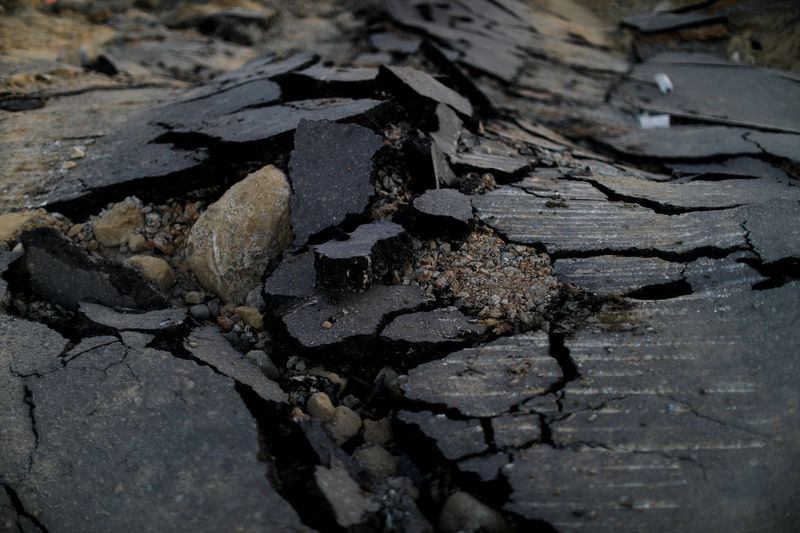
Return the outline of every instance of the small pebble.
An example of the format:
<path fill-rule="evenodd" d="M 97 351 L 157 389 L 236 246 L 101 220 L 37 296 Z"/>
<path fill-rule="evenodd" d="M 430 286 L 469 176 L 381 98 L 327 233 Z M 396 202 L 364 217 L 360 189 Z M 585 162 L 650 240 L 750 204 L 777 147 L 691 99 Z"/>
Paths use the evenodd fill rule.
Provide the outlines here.
<path fill-rule="evenodd" d="M 184 296 L 184 300 L 187 304 L 191 305 L 195 305 L 203 303 L 205 299 L 205 297 L 203 293 L 196 291 L 190 291 Z"/>
<path fill-rule="evenodd" d="M 207 305 L 203 304 L 197 304 L 189 307 L 189 312 L 191 316 L 199 320 L 207 320 L 211 318 L 211 314 L 209 309 Z"/>
<path fill-rule="evenodd" d="M 73 161 L 64 161 L 61 165 L 61 169 L 66 170 L 68 170 L 76 167 L 78 165 Z"/>
<path fill-rule="evenodd" d="M 73 146 L 70 150 L 68 157 L 71 159 L 80 159 L 84 157 L 85 157 L 85 153 L 83 149 L 77 146 Z"/>
<path fill-rule="evenodd" d="M 322 327 L 326 329 L 330 329 L 332 327 L 332 323 L 331 322 L 326 320 L 322 323 Z"/>
<path fill-rule="evenodd" d="M 439 528 L 445 533 L 468 532 L 507 533 L 512 531 L 509 525 L 499 513 L 465 492 L 456 492 L 449 497 L 445 503 L 439 518 Z"/>
<path fill-rule="evenodd" d="M 376 421 L 366 419 L 363 421 L 364 429 L 363 435 L 365 442 L 381 445 L 385 445 L 392 441 L 392 432 L 390 422 L 388 418 L 383 418 Z"/>
<path fill-rule="evenodd" d="M 358 434 L 359 430 L 361 429 L 362 423 L 360 416 L 348 407 L 341 405 L 335 408 L 333 416 L 331 420 L 325 424 L 326 430 L 333 440 L 339 445 L 343 444 Z"/>
<path fill-rule="evenodd" d="M 335 409 L 328 395 L 323 392 L 317 392 L 312 395 L 309 398 L 306 405 L 308 413 L 313 417 L 321 420 L 325 422 L 331 421 L 334 417 Z"/>
<path fill-rule="evenodd" d="M 397 473 L 398 462 L 397 458 L 380 445 L 370 445 L 359 449 L 353 454 L 353 458 L 364 468 L 370 478 L 374 482 L 379 482 Z"/>

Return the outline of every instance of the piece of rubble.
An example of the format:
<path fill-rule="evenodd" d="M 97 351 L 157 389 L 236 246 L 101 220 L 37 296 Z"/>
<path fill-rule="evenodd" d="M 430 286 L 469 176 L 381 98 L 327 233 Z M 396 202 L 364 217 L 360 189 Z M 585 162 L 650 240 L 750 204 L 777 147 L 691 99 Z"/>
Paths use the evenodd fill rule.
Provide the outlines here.
<path fill-rule="evenodd" d="M 295 71 L 285 77 L 281 82 L 284 92 L 292 95 L 292 99 L 331 97 L 366 98 L 374 96 L 376 92 L 376 82 L 379 72 L 377 68 L 361 67 L 328 67 L 317 64 L 301 70 Z"/>
<path fill-rule="evenodd" d="M 684 213 L 679 215 L 665 215 L 637 205 L 598 199 L 586 200 L 582 199 L 552 200 L 527 193 L 515 187 L 504 187 L 471 199 L 479 219 L 515 242 L 545 246 L 548 253 L 558 258 L 590 254 L 607 254 L 615 252 L 636 252 L 642 255 L 651 255 L 655 252 L 674 254 L 690 253 L 700 250 L 734 251 L 746 249 L 746 241 L 739 214 L 736 209 Z"/>
<path fill-rule="evenodd" d="M 388 418 L 383 418 L 376 421 L 368 419 L 363 419 L 363 437 L 365 442 L 377 444 L 383 446 L 390 442 L 392 439 L 392 434 L 390 422 Z"/>
<path fill-rule="evenodd" d="M 297 255 L 287 255 L 267 279 L 264 285 L 264 292 L 276 312 L 280 314 L 288 309 L 293 305 L 314 297 L 318 294 L 315 287 L 316 279 L 316 273 L 314 267 L 314 255 L 312 251 L 306 251 Z"/>
<path fill-rule="evenodd" d="M 542 333 L 521 335 L 499 339 L 488 344 L 455 352 L 440 360 L 422 364 L 408 372 L 408 379 L 402 388 L 407 398 L 458 409 L 465 416 L 498 416 L 513 406 L 535 396 L 543 394 L 562 379 L 562 371 L 557 361 L 549 355 L 549 339 Z"/>
<path fill-rule="evenodd" d="M 265 376 L 258 367 L 240 353 L 235 350 L 221 334 L 216 326 L 207 326 L 193 330 L 183 345 L 194 357 L 209 365 L 217 371 L 252 388 L 255 393 L 265 400 L 272 402 L 281 403 L 286 401 L 287 397 L 278 384 Z"/>
<path fill-rule="evenodd" d="M 96 302 L 111 308 L 119 307 L 145 310 L 166 307 L 166 303 L 162 296 L 133 268 L 90 255 L 81 248 L 65 238 L 52 228 L 40 228 L 24 232 L 21 238 L 26 252 L 26 263 L 30 278 L 31 289 L 39 296 L 70 310 L 76 310 L 80 301 Z"/>
<path fill-rule="evenodd" d="M 380 445 L 376 444 L 360 448 L 354 452 L 353 457 L 364 469 L 373 482 L 378 482 L 397 474 L 398 464 L 398 459 Z"/>
<path fill-rule="evenodd" d="M 570 283 L 584 290 L 598 295 L 627 294 L 647 286 L 675 283 L 683 279 L 684 264 L 668 261 L 653 257 L 628 257 L 609 255 L 602 255 L 597 257 L 559 259 L 554 262 L 555 277 L 563 283 Z"/>
<path fill-rule="evenodd" d="M 333 290 L 363 291 L 369 288 L 373 281 L 380 278 L 401 264 L 408 257 L 410 249 L 404 242 L 405 230 L 398 224 L 383 219 L 373 223 L 361 225 L 348 235 L 348 240 L 332 240 L 314 247 L 314 265 L 318 285 Z"/>
<path fill-rule="evenodd" d="M 361 428 L 362 424 L 360 416 L 347 406 L 339 405 L 333 411 L 332 417 L 325 424 L 325 429 L 333 440 L 340 446 L 357 435 Z"/>
<path fill-rule="evenodd" d="M 416 286 L 396 286 L 374 285 L 367 292 L 350 296 L 334 303 L 321 296 L 302 306 L 282 318 L 290 334 L 306 347 L 316 347 L 334 344 L 345 340 L 374 335 L 385 315 L 390 313 L 414 309 L 427 301 L 423 290 Z M 331 327 L 324 327 L 326 321 Z"/>
<path fill-rule="evenodd" d="M 357 483 L 350 477 L 345 469 L 340 467 L 328 468 L 317 465 L 314 474 L 314 482 L 332 512 L 334 520 L 339 527 L 346 528 L 357 526 L 365 521 L 369 514 L 376 512 L 378 508 L 377 504 L 367 497 L 363 495 Z"/>
<path fill-rule="evenodd" d="M 439 148 L 436 143 L 431 143 L 431 156 L 437 188 L 441 185 L 446 186 L 451 186 L 457 183 L 460 179 L 455 174 L 449 164 L 446 156 Z"/>
<path fill-rule="evenodd" d="M 361 466 L 337 444 L 333 440 L 325 428 L 325 423 L 315 418 L 306 418 L 299 422 L 307 443 L 313 451 L 316 458 L 316 463 L 327 468 L 343 467 L 356 482 L 365 485 L 367 480 L 366 474 Z"/>
<path fill-rule="evenodd" d="M 483 429 L 479 420 L 453 420 L 442 414 L 435 414 L 429 411 L 418 412 L 400 411 L 396 416 L 396 420 L 404 424 L 415 426 L 422 434 L 435 441 L 436 446 L 445 458 L 449 460 L 457 460 L 487 451 L 488 447 Z"/>
<path fill-rule="evenodd" d="M 257 308 L 248 306 L 239 306 L 234 309 L 235 314 L 241 318 L 248 325 L 254 329 L 259 331 L 264 329 L 264 316 Z"/>
<path fill-rule="evenodd" d="M 458 148 L 458 144 L 461 134 L 463 125 L 457 114 L 448 106 L 444 104 L 439 104 L 436 108 L 435 112 L 438 122 L 438 130 L 430 134 L 431 138 L 441 152 L 449 156 L 454 156 Z"/>
<path fill-rule="evenodd" d="M 427 191 L 413 200 L 412 204 L 415 211 L 414 229 L 416 233 L 424 235 L 436 234 L 453 238 L 463 237 L 473 227 L 473 214 L 469 196 L 465 195 L 455 189 L 433 189 Z"/>
<path fill-rule="evenodd" d="M 636 157 L 668 159 L 699 159 L 723 156 L 750 155 L 758 155 L 763 151 L 753 142 L 749 141 L 747 135 L 750 130 L 725 126 L 676 126 L 669 128 L 641 130 L 634 130 L 620 137 L 596 139 L 623 154 Z"/>
<path fill-rule="evenodd" d="M 186 319 L 186 310 L 181 308 L 157 310 L 136 314 L 118 312 L 103 305 L 81 302 L 79 306 L 80 311 L 90 320 L 98 324 L 118 330 L 132 330 L 150 332 L 155 332 L 178 327 L 182 325 Z"/>
<path fill-rule="evenodd" d="M 664 113 L 697 121 L 702 121 L 795 133 L 800 133 L 800 127 L 795 119 L 800 113 L 800 85 L 784 72 L 774 69 L 759 68 L 717 59 L 710 63 L 704 54 L 682 53 L 671 52 L 659 54 L 635 66 L 628 80 L 617 86 L 615 93 L 637 107 L 652 113 Z M 654 75 L 662 72 L 670 78 L 676 90 L 667 95 L 662 94 L 652 80 Z M 760 94 L 760 98 L 742 98 L 743 94 Z"/>
<path fill-rule="evenodd" d="M 306 407 L 310 415 L 324 422 L 328 422 L 333 418 L 335 410 L 328 395 L 323 392 L 316 392 L 309 397 Z"/>
<path fill-rule="evenodd" d="M 788 176 L 781 170 L 762 160 L 746 156 L 728 158 L 719 162 L 703 163 L 669 162 L 665 164 L 666 168 L 676 171 L 685 176 L 693 176 L 695 180 L 700 179 L 712 179 L 718 176 L 730 177 L 769 178 L 779 181 L 788 181 Z"/>
<path fill-rule="evenodd" d="M 137 228 L 144 227 L 145 223 L 144 218 L 140 211 L 140 207 L 132 198 L 125 201 L 117 203 L 109 210 L 101 214 L 93 223 L 93 229 L 95 237 L 102 246 L 111 247 L 115 247 L 127 242 L 130 234 L 136 232 Z"/>
<path fill-rule="evenodd" d="M 381 332 L 381 337 L 396 342 L 403 342 L 413 344 L 429 344 L 454 343 L 462 342 L 485 332 L 486 327 L 472 322 L 455 307 L 400 315 L 391 321 Z"/>
<path fill-rule="evenodd" d="M 148 530 L 155 523 L 170 530 L 188 527 L 196 531 L 216 531 L 233 527 L 249 532 L 270 529 L 307 531 L 289 504 L 269 485 L 264 464 L 258 461 L 259 439 L 254 421 L 235 389 L 233 380 L 160 350 L 128 348 L 117 342 L 82 353 L 61 370 L 25 380 L 36 415 L 37 449 L 24 480 L 15 489 L 23 506 L 48 530 L 81 531 L 99 527 L 105 530 Z M 75 454 L 90 450 L 77 462 Z"/>
<path fill-rule="evenodd" d="M 466 492 L 455 492 L 446 500 L 439 517 L 439 528 L 445 533 L 475 533 L 479 532 L 494 533 L 509 533 L 513 530 L 501 514 Z"/>
<path fill-rule="evenodd" d="M 633 15 L 624 18 L 621 22 L 622 25 L 634 29 L 643 34 L 650 34 L 662 32 L 670 32 L 685 28 L 709 25 L 725 22 L 725 17 L 718 15 L 707 15 L 689 12 L 683 13 L 659 12 Z"/>
<path fill-rule="evenodd" d="M 279 254 L 291 241 L 292 237 L 289 225 L 289 204 L 290 186 L 284 174 L 271 164 L 253 173 L 232 187 L 216 202 L 210 205 L 193 226 L 186 243 L 186 256 L 188 265 L 203 286 L 217 294 L 226 302 L 243 302 L 249 290 L 260 281 L 269 261 Z"/>
<path fill-rule="evenodd" d="M 430 74 L 411 67 L 395 66 L 384 66 L 380 68 L 379 82 L 383 83 L 394 92 L 411 103 L 423 104 L 433 108 L 441 103 L 447 105 L 455 111 L 468 118 L 473 115 L 473 109 L 470 101 L 435 79 Z"/>
<path fill-rule="evenodd" d="M 684 277 L 691 287 L 693 292 L 708 291 L 720 292 L 747 287 L 752 287 L 766 280 L 761 274 L 745 262 L 751 260 L 753 254 L 748 252 L 740 252 L 728 256 L 722 259 L 700 258 L 685 265 Z"/>
<path fill-rule="evenodd" d="M 291 205 L 291 223 L 295 236 L 295 246 L 304 245 L 310 236 L 328 227 L 341 223 L 348 214 L 362 213 L 374 191 L 370 181 L 373 165 L 373 157 L 383 144 L 381 137 L 364 127 L 350 124 L 339 124 L 326 120 L 307 120 L 299 123 L 295 136 L 295 142 L 289 165 L 293 191 Z"/>
<path fill-rule="evenodd" d="M 26 230 L 42 227 L 58 225 L 58 221 L 43 209 L 37 209 L 33 210 L 24 210 L 15 212 L 0 214 L 0 244 L 4 244 L 9 245 L 18 240 L 22 233 Z"/>
<path fill-rule="evenodd" d="M 162 258 L 150 256 L 139 255 L 127 258 L 124 262 L 137 270 L 146 279 L 156 283 L 161 291 L 165 292 L 174 281 L 175 276 L 168 262 Z"/>
<path fill-rule="evenodd" d="M 747 140 L 757 144 L 764 152 L 773 156 L 791 161 L 795 165 L 800 164 L 800 135 L 787 133 L 778 133 L 759 131 L 753 131 L 745 135 Z"/>

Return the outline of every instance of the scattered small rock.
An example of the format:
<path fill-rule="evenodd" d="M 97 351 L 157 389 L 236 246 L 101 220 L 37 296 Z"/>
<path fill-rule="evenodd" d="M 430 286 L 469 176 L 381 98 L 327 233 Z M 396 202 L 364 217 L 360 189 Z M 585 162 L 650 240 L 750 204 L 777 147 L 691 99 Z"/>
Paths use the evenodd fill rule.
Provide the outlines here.
<path fill-rule="evenodd" d="M 168 263 L 163 259 L 150 256 L 134 256 L 125 260 L 125 263 L 130 265 L 140 272 L 145 279 L 156 282 L 162 291 L 166 291 L 173 282 L 175 278 L 174 274 Z"/>
<path fill-rule="evenodd" d="M 189 312 L 191 316 L 199 320 L 207 320 L 211 318 L 211 313 L 208 306 L 204 304 L 197 304 L 193 305 L 189 308 Z"/>
<path fill-rule="evenodd" d="M 363 434 L 364 441 L 366 442 L 384 446 L 392 440 L 392 435 L 391 424 L 388 418 L 383 418 L 376 421 L 368 419 L 363 420 L 364 429 Z"/>
<path fill-rule="evenodd" d="M 397 458 L 380 445 L 374 444 L 358 449 L 353 455 L 354 459 L 364 468 L 370 478 L 374 482 L 378 482 L 396 474 L 398 465 Z"/>
<path fill-rule="evenodd" d="M 73 146 L 70 150 L 68 156 L 71 159 L 79 159 L 84 158 L 86 154 L 82 148 L 77 146 Z"/>
<path fill-rule="evenodd" d="M 475 533 L 481 531 L 489 533 L 505 533 L 513 530 L 500 514 L 466 492 L 456 492 L 448 498 L 441 512 L 439 520 L 439 527 L 445 533 Z"/>
<path fill-rule="evenodd" d="M 110 210 L 100 215 L 94 222 L 93 226 L 95 237 L 102 246 L 109 247 L 116 247 L 127 242 L 131 233 L 135 232 L 137 228 L 144 226 L 144 218 L 140 211 L 140 207 L 135 199 L 128 199 L 114 205 Z"/>
<path fill-rule="evenodd" d="M 357 435 L 362 425 L 362 421 L 358 414 L 348 407 L 341 405 L 335 408 L 332 419 L 325 424 L 326 429 L 333 440 L 340 445 L 346 442 Z"/>
<path fill-rule="evenodd" d="M 184 300 L 187 304 L 194 305 L 202 304 L 205 300 L 205 296 L 203 293 L 196 291 L 190 291 L 185 294 Z"/>
<path fill-rule="evenodd" d="M 323 392 L 316 392 L 308 400 L 307 405 L 307 409 L 310 415 L 325 422 L 328 422 L 332 420 L 335 414 L 335 409 L 328 395 Z"/>
<path fill-rule="evenodd" d="M 246 324 L 257 330 L 264 330 L 264 318 L 262 313 L 257 309 L 253 307 L 243 306 L 238 306 L 234 311 L 236 315 L 242 318 Z"/>

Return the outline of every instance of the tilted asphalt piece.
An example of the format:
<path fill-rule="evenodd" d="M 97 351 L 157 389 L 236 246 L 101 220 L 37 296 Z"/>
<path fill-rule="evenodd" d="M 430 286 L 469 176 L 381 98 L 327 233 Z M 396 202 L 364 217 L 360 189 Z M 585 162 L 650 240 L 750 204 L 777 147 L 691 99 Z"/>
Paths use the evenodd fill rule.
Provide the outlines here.
<path fill-rule="evenodd" d="M 765 263 L 774 263 L 784 259 L 800 260 L 800 201 L 796 199 L 784 198 L 786 199 L 772 199 L 768 202 L 753 204 L 742 208 L 743 225 L 747 231 L 748 241 L 753 249 Z"/>
<path fill-rule="evenodd" d="M 381 332 L 381 337 L 396 342 L 405 342 L 413 344 L 433 344 L 462 342 L 481 334 L 486 330 L 486 326 L 481 326 L 470 320 L 455 307 L 432 310 L 401 315 L 393 319 Z"/>
<path fill-rule="evenodd" d="M 666 261 L 655 257 L 630 257 L 603 255 L 598 257 L 559 259 L 554 262 L 555 276 L 560 282 L 572 284 L 591 293 L 602 295 L 615 294 L 626 294 L 647 286 L 674 283 L 683 279 L 684 264 Z"/>
<path fill-rule="evenodd" d="M 367 292 L 348 296 L 334 303 L 323 295 L 308 302 L 282 318 L 290 334 L 306 347 L 317 347 L 336 344 L 350 338 L 375 335 L 385 315 L 402 311 L 413 310 L 427 301 L 424 291 L 418 286 L 396 286 L 374 285 Z"/>
<path fill-rule="evenodd" d="M 25 259 L 33 292 L 43 298 L 70 310 L 76 310 L 82 301 L 99 303 L 106 306 L 147 310 L 166 307 L 166 301 L 160 293 L 144 280 L 139 272 L 128 266 L 91 255 L 52 228 L 40 228 L 24 232 L 20 237 L 26 252 Z"/>
<path fill-rule="evenodd" d="M 667 162 L 664 166 L 669 169 L 677 172 L 684 176 L 693 176 L 697 179 L 712 179 L 716 176 L 758 178 L 769 178 L 786 182 L 789 178 L 785 172 L 762 160 L 747 156 L 737 156 L 719 162 L 705 163 L 683 162 Z"/>
<path fill-rule="evenodd" d="M 437 447 L 447 460 L 458 460 L 471 455 L 479 454 L 488 450 L 488 446 L 483 429 L 479 420 L 464 421 L 460 420 L 452 420 L 442 414 L 435 414 L 429 411 L 416 412 L 402 411 L 396 415 L 396 420 L 407 425 L 416 426 L 421 433 L 435 441 Z"/>
<path fill-rule="evenodd" d="M 79 310 L 91 321 L 104 326 L 119 330 L 158 331 L 177 327 L 183 324 L 187 317 L 186 309 L 179 308 L 150 311 L 136 314 L 132 313 L 121 313 L 102 305 L 84 302 L 80 302 Z"/>
<path fill-rule="evenodd" d="M 756 143 L 749 141 L 747 134 L 752 130 L 723 126 L 674 126 L 669 128 L 664 128 L 632 131 L 621 137 L 597 139 L 620 153 L 637 157 L 671 159 L 701 159 L 722 156 L 745 155 L 756 155 L 763 152 Z"/>
<path fill-rule="evenodd" d="M 261 531 L 272 526 L 287 531 L 307 531 L 291 507 L 270 486 L 265 473 L 266 466 L 257 460 L 259 449 L 255 422 L 236 392 L 232 380 L 214 373 L 211 369 L 158 350 L 127 348 L 118 342 L 86 351 L 68 363 L 65 368 L 25 380 L 35 414 L 36 452 L 31 456 L 30 469 L 15 490 L 25 510 L 49 531 L 79 532 L 97 528 L 117 531 L 179 529 L 188 527 L 195 531 L 218 531 L 232 526 L 243 531 Z"/>
<path fill-rule="evenodd" d="M 377 88 L 378 69 L 370 67 L 328 67 L 317 64 L 304 69 L 295 71 L 283 78 L 280 82 L 286 94 L 291 95 L 293 99 L 332 97 L 364 98 L 374 96 Z"/>
<path fill-rule="evenodd" d="M 264 293 L 275 310 L 279 314 L 297 304 L 318 296 L 318 292 L 316 288 L 316 272 L 314 268 L 314 253 L 309 250 L 296 255 L 287 255 L 267 279 L 264 286 Z"/>
<path fill-rule="evenodd" d="M 369 515 L 378 511 L 378 504 L 363 493 L 357 483 L 351 478 L 346 469 L 338 465 L 331 468 L 317 465 L 313 477 L 315 485 L 327 505 L 320 507 L 330 509 L 332 518 L 339 527 L 346 528 L 357 526 L 366 520 Z"/>
<path fill-rule="evenodd" d="M 389 273 L 391 269 L 399 267 L 410 255 L 410 247 L 405 241 L 405 230 L 398 224 L 384 220 L 380 220 L 374 223 L 361 225 L 348 235 L 348 240 L 332 240 L 314 247 L 314 265 L 318 285 L 334 291 L 366 291 L 373 281 Z"/>
<path fill-rule="evenodd" d="M 781 131 L 789 133 L 800 133 L 796 117 L 800 115 L 800 84 L 780 71 L 754 67 L 715 59 L 711 63 L 704 54 L 679 53 L 664 53 L 656 56 L 634 67 L 629 79 L 619 85 L 615 93 L 636 106 L 652 113 L 667 113 L 675 116 L 718 123 Z M 661 94 L 652 77 L 659 73 L 666 73 L 676 89 L 668 94 Z M 742 98 L 744 94 L 760 95 L 756 98 Z"/>
<path fill-rule="evenodd" d="M 431 189 L 413 200 L 412 205 L 415 213 L 412 227 L 414 232 L 421 235 L 429 235 L 433 234 L 455 238 L 461 238 L 473 228 L 473 214 L 469 196 L 463 194 L 453 189 Z"/>
<path fill-rule="evenodd" d="M 201 361 L 209 365 L 218 372 L 252 388 L 255 393 L 265 400 L 272 402 L 281 403 L 286 401 L 287 397 L 278 384 L 270 379 L 251 361 L 235 350 L 221 334 L 216 326 L 206 326 L 192 331 L 184 343 L 184 348 Z"/>
<path fill-rule="evenodd" d="M 430 74 L 411 67 L 391 66 L 381 66 L 379 81 L 391 88 L 393 92 L 405 96 L 410 102 L 414 100 L 418 103 L 426 104 L 433 108 L 441 103 L 447 105 L 455 111 L 468 118 L 473 115 L 473 108 L 468 100 L 456 92 L 435 79 Z"/>
<path fill-rule="evenodd" d="M 382 138 L 364 127 L 350 124 L 339 124 L 325 120 L 308 120 L 299 122 L 295 136 L 295 141 L 289 165 L 293 191 L 291 209 L 291 222 L 296 246 L 303 246 L 310 236 L 343 221 L 348 214 L 358 214 L 363 211 L 374 191 L 370 181 L 373 164 L 372 158 L 384 144 Z"/>
<path fill-rule="evenodd" d="M 548 337 L 541 332 L 530 335 L 519 335 L 500 339 L 478 347 L 464 349 L 449 355 L 443 359 L 422 364 L 408 372 L 408 379 L 402 389 L 408 398 L 457 409 L 462 415 L 479 417 L 500 415 L 512 407 L 532 397 L 543 394 L 564 377 L 556 358 L 550 357 Z"/>

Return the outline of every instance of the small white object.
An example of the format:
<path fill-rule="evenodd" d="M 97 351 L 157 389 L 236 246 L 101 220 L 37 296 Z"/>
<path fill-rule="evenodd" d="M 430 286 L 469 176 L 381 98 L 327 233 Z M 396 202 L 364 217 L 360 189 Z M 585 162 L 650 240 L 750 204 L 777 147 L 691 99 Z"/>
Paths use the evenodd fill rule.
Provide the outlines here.
<path fill-rule="evenodd" d="M 640 127 L 643 129 L 647 129 L 670 128 L 670 115 L 666 114 L 653 115 L 643 114 L 638 116 Z"/>
<path fill-rule="evenodd" d="M 669 94 L 673 91 L 674 87 L 672 82 L 666 73 L 659 73 L 654 76 L 654 79 L 660 90 L 663 94 Z"/>

